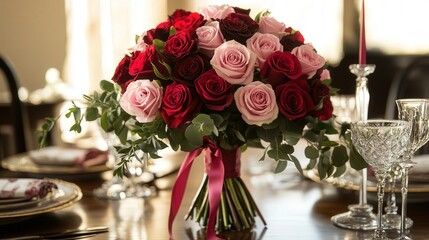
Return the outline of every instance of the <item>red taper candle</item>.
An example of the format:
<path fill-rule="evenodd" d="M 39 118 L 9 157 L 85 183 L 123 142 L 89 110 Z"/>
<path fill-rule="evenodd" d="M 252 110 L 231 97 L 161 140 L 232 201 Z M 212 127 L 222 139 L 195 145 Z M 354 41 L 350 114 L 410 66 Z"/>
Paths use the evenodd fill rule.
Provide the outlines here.
<path fill-rule="evenodd" d="M 365 7 L 364 0 L 362 0 L 361 15 L 360 37 L 359 48 L 359 64 L 366 64 L 366 49 L 365 30 Z"/>

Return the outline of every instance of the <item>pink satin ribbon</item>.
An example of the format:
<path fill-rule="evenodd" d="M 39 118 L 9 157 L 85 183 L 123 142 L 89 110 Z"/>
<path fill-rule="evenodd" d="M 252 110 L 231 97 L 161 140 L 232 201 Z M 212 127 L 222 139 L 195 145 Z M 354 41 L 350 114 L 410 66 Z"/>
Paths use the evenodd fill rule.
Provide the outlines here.
<path fill-rule="evenodd" d="M 187 154 L 184 161 L 181 166 L 177 176 L 176 181 L 173 187 L 171 201 L 170 211 L 168 225 L 170 240 L 174 239 L 173 237 L 172 230 L 173 222 L 178 212 L 185 190 L 188 178 L 193 162 L 197 156 L 201 154 L 203 147 L 206 151 L 206 163 L 209 167 L 207 171 L 208 177 L 209 205 L 210 209 L 206 232 L 206 236 L 208 240 L 216 240 L 221 239 L 216 236 L 215 227 L 216 217 L 217 211 L 219 207 L 222 191 L 224 176 L 224 167 L 222 159 L 221 149 L 208 139 L 203 146 L 192 151 Z"/>

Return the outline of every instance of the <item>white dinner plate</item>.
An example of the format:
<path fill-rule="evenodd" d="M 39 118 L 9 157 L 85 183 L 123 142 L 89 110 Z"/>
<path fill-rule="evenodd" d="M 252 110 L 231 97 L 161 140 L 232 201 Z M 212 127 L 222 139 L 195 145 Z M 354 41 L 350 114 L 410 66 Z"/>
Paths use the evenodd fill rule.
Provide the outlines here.
<path fill-rule="evenodd" d="M 43 213 L 51 212 L 59 210 L 69 206 L 79 201 L 82 197 L 82 193 L 80 188 L 76 184 L 61 180 L 57 179 L 46 179 L 56 184 L 59 190 L 52 196 L 48 198 L 44 199 L 43 198 L 38 202 L 32 206 L 28 206 L 24 208 L 15 208 L 8 210 L 2 210 L 0 213 L 0 224 L 4 224 L 17 221 L 23 219 Z"/>
<path fill-rule="evenodd" d="M 66 175 L 84 174 L 95 173 L 100 173 L 105 171 L 112 170 L 105 164 L 96 165 L 85 167 L 72 166 L 64 165 L 45 165 L 35 163 L 33 159 L 26 153 L 12 156 L 2 160 L 1 165 L 2 167 L 11 171 L 38 174 Z"/>

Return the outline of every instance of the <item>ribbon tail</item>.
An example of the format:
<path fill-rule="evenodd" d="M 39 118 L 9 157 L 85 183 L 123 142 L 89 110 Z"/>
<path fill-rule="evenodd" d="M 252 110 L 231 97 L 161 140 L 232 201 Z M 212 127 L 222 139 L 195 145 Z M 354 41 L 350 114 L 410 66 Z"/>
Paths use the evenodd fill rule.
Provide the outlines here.
<path fill-rule="evenodd" d="M 210 209 L 206 232 L 207 236 L 207 239 L 212 240 L 216 240 L 221 239 L 216 236 L 215 228 L 216 218 L 217 213 L 220 203 L 223 185 L 224 179 L 224 167 L 220 150 L 217 146 L 213 149 L 209 148 L 211 152 L 209 156 L 211 157 L 210 169 L 208 172 L 209 181 L 208 185 L 209 193 L 209 205 Z"/>
<path fill-rule="evenodd" d="M 189 152 L 186 156 L 180 168 L 174 185 L 172 191 L 170 210 L 168 224 L 168 228 L 170 239 L 173 239 L 172 228 L 174 220 L 179 210 L 184 194 L 191 167 L 194 160 L 202 151 L 202 148 L 198 148 L 193 151 Z"/>

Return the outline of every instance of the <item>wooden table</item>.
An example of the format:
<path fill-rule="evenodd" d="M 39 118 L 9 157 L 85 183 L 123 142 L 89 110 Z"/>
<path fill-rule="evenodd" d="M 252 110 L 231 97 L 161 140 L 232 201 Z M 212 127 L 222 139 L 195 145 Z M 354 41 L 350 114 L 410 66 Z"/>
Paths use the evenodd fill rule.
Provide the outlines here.
<path fill-rule="evenodd" d="M 317 183 L 301 177 L 292 170 L 288 172 L 275 175 L 268 173 L 251 177 L 246 170 L 250 168 L 244 164 L 242 171 L 244 180 L 252 193 L 255 200 L 268 223 L 266 228 L 258 218 L 255 228 L 249 231 L 222 233 L 224 239 L 312 239 L 349 239 L 369 239 L 373 232 L 355 231 L 347 230 L 336 227 L 329 221 L 332 215 L 346 211 L 348 205 L 357 202 L 357 192 L 350 190 L 342 190 L 330 185 Z M 169 212 L 171 192 L 171 185 L 174 180 L 175 175 L 157 180 L 157 186 L 162 188 L 156 196 L 147 199 L 137 198 L 131 198 L 123 200 L 106 200 L 98 199 L 92 196 L 92 190 L 100 185 L 104 180 L 100 178 L 81 180 L 77 179 L 69 180 L 78 184 L 85 195 L 78 203 L 57 212 L 42 214 L 20 222 L 0 226 L 0 237 L 14 237 L 47 232 L 54 232 L 72 228 L 96 226 L 109 226 L 109 232 L 97 235 L 90 239 L 121 239 L 128 240 L 135 239 L 164 240 L 168 239 L 167 222 Z M 180 211 L 174 223 L 174 231 L 175 239 L 205 239 L 205 233 L 199 226 L 192 222 L 183 220 L 184 215 L 199 185 L 202 174 L 202 161 L 197 161 L 194 165 L 188 184 L 187 189 Z M 429 208 L 427 202 L 409 203 L 409 215 L 415 222 L 411 232 L 414 239 L 429 239 Z M 26 175 L 1 170 L 0 177 L 11 176 L 21 177 Z M 370 199 L 374 199 L 374 194 L 370 193 Z M 289 169 L 294 169 L 293 165 L 289 165 Z M 375 202 L 371 200 L 370 203 L 376 206 Z"/>

